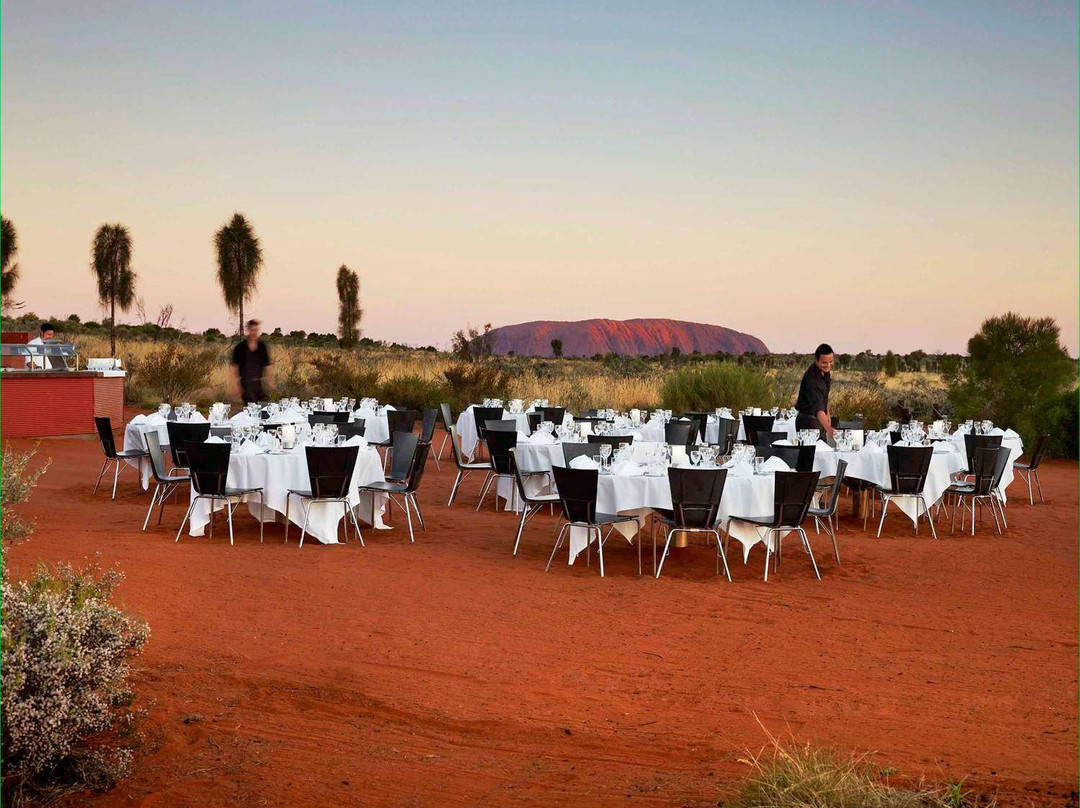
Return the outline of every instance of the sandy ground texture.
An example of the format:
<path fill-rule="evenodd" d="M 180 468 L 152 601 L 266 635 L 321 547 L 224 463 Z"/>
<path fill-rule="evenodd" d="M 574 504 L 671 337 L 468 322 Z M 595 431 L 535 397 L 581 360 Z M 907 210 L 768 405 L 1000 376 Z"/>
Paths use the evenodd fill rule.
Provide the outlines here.
<path fill-rule="evenodd" d="M 153 635 L 135 666 L 134 685 L 148 738 L 131 777 L 106 795 L 75 795 L 64 804 L 96 806 L 584 806 L 716 806 L 747 771 L 746 750 L 760 750 L 767 730 L 846 751 L 871 752 L 882 767 L 939 782 L 958 779 L 1008 805 L 1077 804 L 1078 465 L 1047 462 L 1042 475 L 1048 503 L 1031 508 L 1014 482 L 1006 536 L 983 524 L 976 535 L 914 536 L 910 522 L 895 516 L 877 540 L 841 505 L 841 567 L 833 564 L 826 536 L 811 536 L 824 580 L 815 580 L 806 556 L 792 543 L 779 573 L 762 583 L 763 550 L 732 563 L 733 585 L 713 575 L 713 552 L 699 545 L 673 551 L 660 580 L 638 576 L 635 549 L 611 543 L 603 580 L 594 565 L 557 563 L 545 574 L 554 520 L 545 513 L 530 523 L 517 558 L 511 555 L 515 518 L 488 506 L 475 513 L 479 480 L 471 477 L 453 508 L 444 507 L 453 474 L 449 454 L 440 473 L 431 462 L 420 495 L 429 527 L 410 547 L 399 515 L 393 531 L 364 531 L 368 547 L 282 544 L 283 526 L 269 526 L 261 546 L 255 521 L 240 515 L 235 547 L 222 529 L 209 538 L 173 540 L 183 508 L 169 505 L 162 528 L 140 531 L 148 501 L 128 472 L 115 501 L 90 495 L 102 454 L 96 439 L 51 439 L 39 445 L 52 464 L 25 511 L 38 520 L 36 535 L 10 552 L 13 571 L 25 575 L 38 561 L 115 564 L 128 576 L 119 593 L 126 608 L 149 622 Z"/>

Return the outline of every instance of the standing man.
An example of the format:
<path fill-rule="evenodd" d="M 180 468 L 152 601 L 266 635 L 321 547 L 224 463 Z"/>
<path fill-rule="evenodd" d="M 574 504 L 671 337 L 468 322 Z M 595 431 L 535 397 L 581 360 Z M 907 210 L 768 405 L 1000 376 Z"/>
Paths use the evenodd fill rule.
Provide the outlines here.
<path fill-rule="evenodd" d="M 264 400 L 264 376 L 266 390 L 273 390 L 272 365 L 267 346 L 260 338 L 260 321 L 253 319 L 247 322 L 246 338 L 234 348 L 232 356 L 234 396 L 238 389 L 244 405 Z"/>
<path fill-rule="evenodd" d="M 795 406 L 798 413 L 796 425 L 797 429 L 821 429 L 823 435 L 831 439 L 834 433 L 829 408 L 829 396 L 831 385 L 831 371 L 835 358 L 832 347 L 827 344 L 821 344 L 816 348 L 814 363 L 807 369 L 802 378 Z"/>
<path fill-rule="evenodd" d="M 48 342 L 53 342 L 55 335 L 55 329 L 53 324 L 48 322 L 42 322 L 39 327 L 39 336 L 27 342 L 28 346 L 42 345 Z M 38 351 L 25 359 L 25 367 L 41 368 L 45 368 L 46 364 L 46 358 L 42 352 Z"/>

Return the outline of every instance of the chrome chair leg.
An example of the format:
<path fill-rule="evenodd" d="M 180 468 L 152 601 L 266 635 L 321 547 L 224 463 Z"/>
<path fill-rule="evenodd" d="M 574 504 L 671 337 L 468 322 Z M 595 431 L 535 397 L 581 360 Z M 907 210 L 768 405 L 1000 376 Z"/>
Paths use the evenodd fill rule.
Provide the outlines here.
<path fill-rule="evenodd" d="M 677 529 L 669 529 L 666 531 L 664 547 L 660 557 L 659 566 L 655 572 L 655 576 L 658 580 L 662 571 L 662 567 L 668 554 L 672 535 L 681 531 Z"/>
<path fill-rule="evenodd" d="M 1041 481 L 1037 470 L 1034 470 L 1033 473 L 1035 478 L 1036 484 L 1040 497 L 1040 503 L 1045 505 L 1045 501 L 1041 485 Z"/>
<path fill-rule="evenodd" d="M 160 483 L 156 483 L 153 491 L 151 500 L 144 522 L 142 529 L 145 532 L 147 528 L 150 516 L 156 506 L 160 488 L 161 487 Z"/>
<path fill-rule="evenodd" d="M 938 539 L 936 532 L 934 521 L 931 517 L 930 511 L 926 504 L 924 497 L 920 494 L 917 498 L 917 503 L 922 503 L 924 514 L 927 518 L 932 534 L 935 539 Z M 917 532 L 918 520 L 916 520 L 916 534 Z"/>
<path fill-rule="evenodd" d="M 441 457 L 444 452 L 447 443 L 450 438 L 450 433 L 448 432 L 444 435 L 444 439 L 436 456 L 437 460 L 441 460 Z"/>
<path fill-rule="evenodd" d="M 528 516 L 529 515 L 531 506 L 527 503 L 523 510 L 516 534 L 512 555 L 516 556 L 524 527 Z"/>
<path fill-rule="evenodd" d="M 545 567 L 545 572 L 549 571 L 552 562 L 556 553 L 561 546 L 566 529 L 572 526 L 567 522 L 562 525 L 562 526 L 558 534 L 558 536 L 546 566 Z"/>
<path fill-rule="evenodd" d="M 264 537 L 264 523 L 263 518 L 265 510 L 264 503 L 264 491 L 259 491 L 260 503 L 259 517 L 260 533 L 260 543 L 263 543 Z"/>
<path fill-rule="evenodd" d="M 814 571 L 817 578 L 820 582 L 821 578 L 820 573 L 816 564 L 816 561 L 813 555 L 807 535 L 804 529 L 800 527 L 797 531 L 801 534 L 804 546 L 811 560 Z"/>
<path fill-rule="evenodd" d="M 93 493 L 93 495 L 96 495 L 100 485 L 101 480 L 106 472 L 107 471 L 108 459 L 106 459 L 103 463 L 101 470 L 97 479 Z"/>
<path fill-rule="evenodd" d="M 227 512 L 227 521 L 230 541 L 230 545 L 234 545 L 234 540 L 232 518 L 232 512 L 234 507 L 227 497 L 225 500 Z"/>
<path fill-rule="evenodd" d="M 721 542 L 719 531 L 715 529 L 708 531 L 717 539 L 717 554 L 718 560 L 723 562 L 725 576 L 730 583 L 732 579 L 731 578 L 727 560 L 726 557 L 726 552 Z M 716 574 L 719 574 L 719 566 L 717 566 Z"/>
<path fill-rule="evenodd" d="M 302 548 L 304 541 L 309 520 L 311 504 L 313 504 L 310 501 L 304 500 L 305 510 L 305 515 L 300 539 L 299 548 Z"/>
<path fill-rule="evenodd" d="M 489 471 L 486 476 L 482 488 L 476 511 L 479 511 L 481 507 L 494 478 L 493 472 Z M 497 507 L 497 493 L 496 495 L 496 509 Z"/>
<path fill-rule="evenodd" d="M 353 523 L 356 535 L 362 547 L 366 546 L 363 539 L 362 534 L 358 525 L 355 514 L 355 510 L 346 503 L 346 505 L 350 517 Z"/>
<path fill-rule="evenodd" d="M 183 530 L 184 525 L 190 517 L 196 504 L 200 500 L 197 496 L 196 499 L 191 502 L 183 520 L 182 521 L 176 537 L 175 541 L 178 542 Z"/>
<path fill-rule="evenodd" d="M 417 499 L 415 493 L 405 495 L 411 500 L 413 509 L 415 510 L 417 516 L 422 530 L 426 533 L 426 525 Z"/>
<path fill-rule="evenodd" d="M 117 484 L 121 461 L 116 459 L 115 463 L 114 482 L 112 492 L 112 499 L 115 500 Z"/>
<path fill-rule="evenodd" d="M 410 505 L 408 496 L 404 496 L 404 509 L 406 514 L 410 539 L 410 543 L 414 543 L 414 536 L 411 511 L 410 509 Z"/>
<path fill-rule="evenodd" d="M 881 517 L 877 533 L 877 537 L 880 538 L 881 532 L 883 525 L 888 505 L 891 500 L 887 495 L 883 499 L 883 505 Z"/>

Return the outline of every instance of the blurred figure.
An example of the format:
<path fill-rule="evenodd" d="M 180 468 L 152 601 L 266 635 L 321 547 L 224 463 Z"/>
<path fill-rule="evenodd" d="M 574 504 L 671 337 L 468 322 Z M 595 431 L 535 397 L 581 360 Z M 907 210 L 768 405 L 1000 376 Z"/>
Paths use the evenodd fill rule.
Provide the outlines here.
<path fill-rule="evenodd" d="M 264 400 L 264 393 L 273 389 L 272 364 L 267 346 L 260 338 L 260 321 L 253 319 L 247 322 L 246 338 L 233 349 L 231 364 L 234 370 L 232 378 L 234 397 L 238 392 L 245 405 Z"/>
<path fill-rule="evenodd" d="M 820 429 L 824 438 L 832 439 L 834 432 L 829 406 L 829 395 L 831 387 L 831 369 L 836 359 L 831 345 L 821 344 L 816 349 L 814 362 L 807 370 L 802 378 L 795 407 L 798 413 L 796 429 Z"/>

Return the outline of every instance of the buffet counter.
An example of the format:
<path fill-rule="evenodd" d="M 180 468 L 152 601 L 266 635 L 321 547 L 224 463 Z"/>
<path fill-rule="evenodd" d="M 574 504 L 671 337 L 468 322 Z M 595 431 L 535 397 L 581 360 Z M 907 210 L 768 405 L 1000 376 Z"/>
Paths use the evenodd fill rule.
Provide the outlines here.
<path fill-rule="evenodd" d="M 32 370 L 3 369 L 0 373 L 0 435 L 5 438 L 96 434 L 94 416 L 110 417 L 114 429 L 123 425 L 123 409 L 125 373 L 121 371 L 57 370 L 44 369 Z"/>

